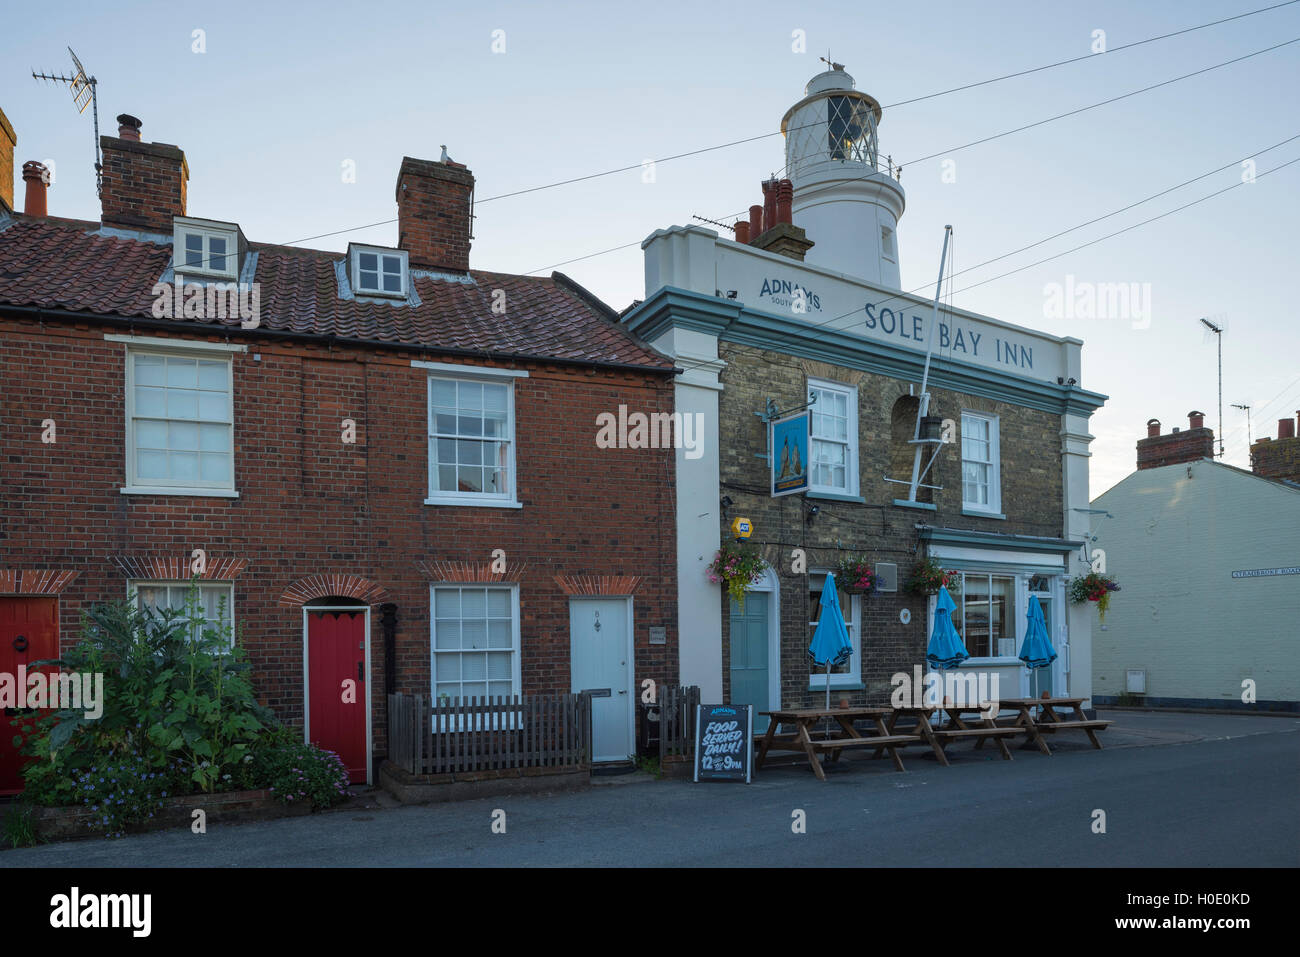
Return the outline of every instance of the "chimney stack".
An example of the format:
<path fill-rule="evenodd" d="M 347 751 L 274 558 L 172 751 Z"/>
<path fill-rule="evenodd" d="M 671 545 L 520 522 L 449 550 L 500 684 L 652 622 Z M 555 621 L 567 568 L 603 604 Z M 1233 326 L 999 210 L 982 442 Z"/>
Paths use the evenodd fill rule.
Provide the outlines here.
<path fill-rule="evenodd" d="M 1251 465 L 1255 474 L 1265 478 L 1289 481 L 1300 485 L 1300 439 L 1297 435 L 1297 420 L 1287 418 L 1278 420 L 1277 440 L 1272 440 L 1266 436 L 1256 439 L 1251 448 Z M 1296 417 L 1300 420 L 1300 410 Z"/>
<path fill-rule="evenodd" d="M 468 273 L 472 234 L 472 199 L 475 182 L 472 172 L 463 165 L 450 161 L 433 161 L 403 157 L 395 190 L 398 209 L 398 246 L 408 252 L 411 265 L 455 273 Z"/>
<path fill-rule="evenodd" d="M 48 169 L 41 163 L 37 161 L 28 161 L 23 164 L 22 175 L 26 189 L 24 209 L 24 215 L 33 218 L 45 218 L 47 214 L 47 201 Z"/>
<path fill-rule="evenodd" d="M 1214 457 L 1213 431 L 1203 425 L 1204 413 L 1194 411 L 1188 414 L 1190 427 L 1186 430 L 1174 427 L 1169 435 L 1161 435 L 1159 420 L 1153 418 L 1147 421 L 1147 437 L 1137 440 L 1137 469 L 1142 470 L 1197 461 L 1201 459 Z"/>
<path fill-rule="evenodd" d="M 119 137 L 101 136 L 103 163 L 101 193 L 102 219 L 103 225 L 169 234 L 173 231 L 173 216 L 185 216 L 189 170 L 183 151 L 174 145 L 140 141 L 141 120 L 127 114 L 117 116 L 119 127 Z"/>
<path fill-rule="evenodd" d="M 751 206 L 751 233 L 750 244 L 760 249 L 778 254 L 797 261 L 804 261 L 806 253 L 815 244 L 808 239 L 804 230 L 792 224 L 793 185 L 789 179 L 777 180 L 773 179 L 762 182 L 766 207 Z M 755 219 L 755 212 L 761 215 L 761 221 Z"/>
<path fill-rule="evenodd" d="M 744 244 L 748 244 L 751 239 L 750 225 L 748 221 L 740 220 L 735 225 L 735 241 Z"/>
<path fill-rule="evenodd" d="M 14 156 L 16 145 L 16 134 L 4 113 L 0 109 L 0 215 L 14 211 Z"/>

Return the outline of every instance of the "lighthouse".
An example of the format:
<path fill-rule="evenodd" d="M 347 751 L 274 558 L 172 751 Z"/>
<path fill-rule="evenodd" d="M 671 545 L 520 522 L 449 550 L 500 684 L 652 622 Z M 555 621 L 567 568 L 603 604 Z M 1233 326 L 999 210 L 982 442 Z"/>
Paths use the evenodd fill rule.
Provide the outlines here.
<path fill-rule="evenodd" d="M 805 87 L 805 96 L 787 111 L 780 126 L 785 139 L 787 175 L 793 183 L 792 221 L 816 241 L 806 254 L 807 262 L 893 289 L 900 288 L 897 224 L 905 208 L 905 195 L 899 180 L 900 171 L 879 158 L 877 130 L 881 120 L 881 106 L 874 98 L 855 89 L 855 81 L 838 63 L 831 63 L 832 68 L 813 77 Z"/>

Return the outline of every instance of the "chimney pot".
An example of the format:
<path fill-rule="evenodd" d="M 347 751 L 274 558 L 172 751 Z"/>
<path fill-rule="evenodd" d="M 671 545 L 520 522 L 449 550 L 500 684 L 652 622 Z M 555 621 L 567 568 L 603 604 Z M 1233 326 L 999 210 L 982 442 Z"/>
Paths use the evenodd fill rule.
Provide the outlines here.
<path fill-rule="evenodd" d="M 26 161 L 22 169 L 22 176 L 26 186 L 24 213 L 27 217 L 38 218 L 43 218 L 47 216 L 47 201 L 48 169 L 41 163 L 37 161 Z"/>
<path fill-rule="evenodd" d="M 778 181 L 774 178 L 762 182 L 762 188 L 764 197 L 763 210 L 763 231 L 773 228 L 778 223 L 777 205 Z"/>
<path fill-rule="evenodd" d="M 735 225 L 735 241 L 743 244 L 747 244 L 751 241 L 750 226 L 749 221 L 740 220 Z"/>
<path fill-rule="evenodd" d="M 792 224 L 792 207 L 793 185 L 791 179 L 782 179 L 779 183 L 777 193 L 776 217 L 778 224 Z"/>
<path fill-rule="evenodd" d="M 752 238 L 756 238 L 764 232 L 763 217 L 763 206 L 757 205 L 751 205 L 749 210 L 750 220 L 750 226 Z"/>
<path fill-rule="evenodd" d="M 136 141 L 141 141 L 140 130 L 142 126 L 142 121 L 138 118 L 125 113 L 117 116 L 118 128 L 118 134 L 121 139 Z"/>
<path fill-rule="evenodd" d="M 1189 427 L 1192 429 L 1199 429 L 1204 427 L 1204 412 L 1192 411 L 1188 413 L 1189 421 Z"/>
<path fill-rule="evenodd" d="M 1296 422 L 1289 418 L 1278 419 L 1278 439 L 1293 438 L 1296 433 Z"/>
<path fill-rule="evenodd" d="M 1151 438 L 1159 437 L 1160 433 L 1161 425 L 1158 419 L 1153 418 L 1147 421 L 1147 436 Z"/>

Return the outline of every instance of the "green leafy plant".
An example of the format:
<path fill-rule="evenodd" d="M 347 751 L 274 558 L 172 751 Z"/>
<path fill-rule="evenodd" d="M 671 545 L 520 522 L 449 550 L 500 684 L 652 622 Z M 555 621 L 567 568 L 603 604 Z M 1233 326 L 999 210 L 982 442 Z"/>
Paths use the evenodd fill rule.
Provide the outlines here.
<path fill-rule="evenodd" d="M 655 757 L 638 756 L 636 759 L 636 765 L 639 770 L 653 775 L 657 779 L 662 779 L 663 773 L 659 759 Z"/>
<path fill-rule="evenodd" d="M 232 788 L 259 735 L 278 724 L 272 715 L 256 701 L 243 652 L 228 625 L 214 626 L 204 621 L 195 580 L 190 590 L 184 611 L 167 610 L 159 613 L 123 601 L 96 606 L 86 613 L 81 640 L 62 660 L 38 663 L 104 677 L 103 714 L 90 719 L 83 710 L 59 710 L 35 717 L 22 729 L 29 733 L 24 751 L 37 759 L 23 771 L 28 794 L 41 804 L 82 804 L 74 783 L 87 770 L 128 755 L 138 756 L 153 773 L 182 764 L 187 781 L 174 787 L 208 793 Z"/>
<path fill-rule="evenodd" d="M 960 575 L 956 572 L 945 571 L 934 558 L 927 558 L 914 566 L 904 588 L 910 593 L 920 595 L 935 595 L 945 586 L 951 593 L 960 589 Z"/>
<path fill-rule="evenodd" d="M 1087 575 L 1075 578 L 1070 583 L 1069 596 L 1072 603 L 1078 604 L 1088 600 L 1097 603 L 1099 618 L 1103 623 L 1109 606 L 1111 594 L 1120 590 L 1120 586 L 1113 580 L 1095 572 L 1091 572 Z"/>
<path fill-rule="evenodd" d="M 39 840 L 33 820 L 34 807 L 23 800 L 10 805 L 3 815 L 3 841 L 15 848 L 35 846 Z"/>
<path fill-rule="evenodd" d="M 254 756 L 255 774 L 281 802 L 288 804 L 305 802 L 316 808 L 327 808 L 349 797 L 349 777 L 341 759 L 337 754 L 300 741 L 277 743 L 270 747 L 260 749 Z"/>
<path fill-rule="evenodd" d="M 707 570 L 708 579 L 714 583 L 724 583 L 731 597 L 743 609 L 745 596 L 751 585 L 760 579 L 769 566 L 759 553 L 757 548 L 728 542 L 724 542 Z"/>
<path fill-rule="evenodd" d="M 865 597 L 870 595 L 876 584 L 876 577 L 871 564 L 866 556 L 849 555 L 841 559 L 837 564 L 835 571 L 835 580 L 838 587 L 851 594 L 857 594 Z"/>
<path fill-rule="evenodd" d="M 184 763 L 178 759 L 157 770 L 138 752 L 124 752 L 75 775 L 73 792 L 77 803 L 92 813 L 87 826 L 93 830 L 101 830 L 111 837 L 123 837 L 127 825 L 146 822 L 162 811 L 168 797 L 176 795 L 178 783 L 186 780 Z"/>

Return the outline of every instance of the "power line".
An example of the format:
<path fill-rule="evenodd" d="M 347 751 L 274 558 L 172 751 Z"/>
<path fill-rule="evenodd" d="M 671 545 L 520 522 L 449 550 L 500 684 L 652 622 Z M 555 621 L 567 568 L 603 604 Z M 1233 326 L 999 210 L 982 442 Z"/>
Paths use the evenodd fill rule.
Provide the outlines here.
<path fill-rule="evenodd" d="M 1246 60 L 1300 41 L 1300 36 L 1278 44 L 1195 71 L 1053 116 L 943 150 L 899 164 L 900 168 L 913 165 L 940 157 L 946 157 L 963 150 L 1070 117 L 1184 80 Z M 852 178 L 846 182 L 860 181 L 873 178 L 878 174 L 874 171 L 863 176 Z M 718 218 L 723 219 L 743 215 L 742 211 Z"/>
<path fill-rule="evenodd" d="M 932 99 L 1043 71 L 1125 50 L 1218 25 L 1294 4 L 1300 0 L 1287 0 L 1282 3 L 1115 47 L 1100 54 L 1091 53 L 1000 76 L 987 79 L 881 106 L 882 111 Z M 491 196 L 477 201 L 480 204 L 617 174 L 643 169 L 645 161 L 638 163 Z M 783 134 L 780 129 L 715 145 L 679 153 L 649 161 L 655 165 L 753 142 Z M 788 133 L 820 124 L 807 124 L 806 126 L 789 128 Z"/>
<path fill-rule="evenodd" d="M 955 295 L 1007 277 L 1110 239 L 1167 217 L 1247 184 L 1244 180 L 1206 195 L 1168 211 L 1053 255 L 956 290 Z M 816 329 L 850 317 L 863 309 L 859 308 L 809 325 Z M 1256 175 L 1255 180 L 1300 162 L 1300 156 Z M 698 363 L 682 367 L 684 371 L 704 367 L 712 363 Z M 885 303 L 898 300 L 900 296 L 894 296 L 881 301 Z M 983 263 L 963 271 L 979 268 Z M 912 292 L 927 288 L 923 285 Z M 1130 204 L 1126 209 L 1138 204 Z"/>
<path fill-rule="evenodd" d="M 1100 57 L 1293 5 L 1300 0 L 1288 0 L 1280 3 L 1114 47 L 1101 54 L 1088 54 L 1035 67 L 884 105 L 882 109 L 891 109 L 1075 63 Z M 495 195 L 476 200 L 477 205 L 644 168 L 643 162 Z M 781 135 L 782 131 L 778 130 L 671 155 L 653 161 L 656 165 Z M 396 223 L 398 219 L 394 218 L 379 222 L 341 229 L 298 239 L 277 245 L 291 246 L 304 242 Z M 561 265 L 593 257 L 587 256 L 565 261 Z M 610 252 L 629 247 L 619 246 L 606 251 Z M 919 162 L 932 157 L 926 157 L 912 162 Z M 791 131 L 803 128 L 795 127 Z"/>
<path fill-rule="evenodd" d="M 964 144 L 919 158 L 902 165 L 909 165 L 944 156 L 1052 122 L 1086 112 L 1137 95 L 1246 60 L 1300 41 L 1300 36 L 1290 40 L 1183 75 L 1132 91 L 1012 129 L 981 138 Z M 570 259 L 557 265 L 564 265 L 629 248 L 640 243 L 627 243 L 604 250 Z M 851 178 L 848 182 L 870 179 L 877 175 L 874 171 L 863 176 Z M 715 218 L 722 220 L 744 215 L 744 211 Z M 553 267 L 543 267 L 521 274 L 530 275 Z"/>

